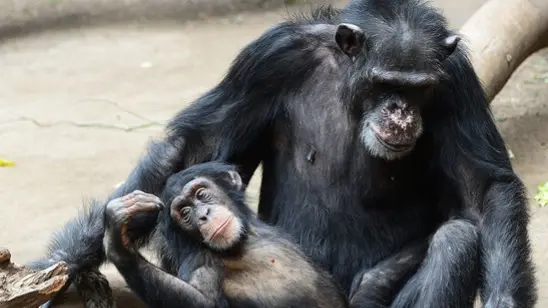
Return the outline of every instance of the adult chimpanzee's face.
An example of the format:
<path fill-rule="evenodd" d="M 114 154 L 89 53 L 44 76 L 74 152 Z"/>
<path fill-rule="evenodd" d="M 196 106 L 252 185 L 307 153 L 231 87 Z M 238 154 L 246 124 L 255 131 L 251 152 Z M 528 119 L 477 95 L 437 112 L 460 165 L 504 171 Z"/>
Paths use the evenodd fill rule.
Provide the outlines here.
<path fill-rule="evenodd" d="M 416 142 L 423 132 L 423 128 L 419 102 L 412 101 L 412 98 L 404 93 L 393 91 L 384 91 L 373 96 L 370 102 L 364 102 L 368 105 L 364 109 L 364 115 L 362 119 L 361 139 L 372 155 L 389 160 L 395 159 L 403 156 L 411 152 L 414 147 Z"/>
<path fill-rule="evenodd" d="M 350 24 L 339 24 L 335 38 L 338 45 L 354 62 L 350 90 L 354 94 L 352 103 L 358 105 L 363 112 L 360 137 L 371 155 L 388 160 L 400 158 L 410 153 L 423 132 L 423 123 L 420 111 L 429 104 L 433 91 L 443 76 L 441 64 L 455 49 L 459 40 L 458 36 L 448 36 L 436 37 L 437 34 L 417 33 L 408 25 L 383 25 L 381 21 L 370 30 L 373 32 L 370 38 L 361 28 Z M 384 35 L 374 35 L 380 31 Z"/>

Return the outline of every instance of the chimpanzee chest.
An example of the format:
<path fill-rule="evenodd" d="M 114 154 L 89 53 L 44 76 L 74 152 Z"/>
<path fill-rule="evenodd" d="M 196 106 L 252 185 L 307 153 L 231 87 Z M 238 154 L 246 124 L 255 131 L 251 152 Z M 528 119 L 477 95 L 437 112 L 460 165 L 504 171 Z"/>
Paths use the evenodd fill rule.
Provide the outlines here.
<path fill-rule="evenodd" d="M 368 207 L 382 204 L 385 208 L 395 204 L 399 206 L 421 200 L 432 193 L 433 178 L 428 172 L 428 158 L 423 155 L 423 144 L 417 144 L 417 150 L 404 157 L 389 161 L 373 156 L 366 147 L 361 137 L 363 127 L 362 122 L 342 106 L 323 106 L 323 103 L 316 103 L 316 108 L 323 107 L 324 111 L 314 117 L 304 113 L 302 105 L 292 110 L 291 126 L 283 125 L 276 126 L 273 151 L 277 170 L 287 170 L 284 174 L 285 180 L 295 184 L 305 183 L 308 190 L 313 190 L 315 194 L 326 192 L 329 196 L 328 201 L 332 202 L 334 196 L 341 197 L 343 201 L 345 196 L 353 200 L 344 200 L 348 202 L 364 203 Z"/>

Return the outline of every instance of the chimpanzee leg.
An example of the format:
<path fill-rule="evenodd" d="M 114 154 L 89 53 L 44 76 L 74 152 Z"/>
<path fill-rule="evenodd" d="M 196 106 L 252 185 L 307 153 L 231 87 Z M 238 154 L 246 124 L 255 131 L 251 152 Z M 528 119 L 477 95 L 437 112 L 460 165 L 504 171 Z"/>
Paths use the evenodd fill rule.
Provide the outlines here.
<path fill-rule="evenodd" d="M 380 262 L 372 268 L 364 271 L 356 275 L 351 288 L 350 295 L 350 308 L 356 308 L 366 307 L 371 308 L 379 308 L 390 307 L 390 305 L 398 293 L 411 276 L 416 272 L 424 259 L 428 248 L 428 238 L 422 241 L 413 243 L 395 254 Z"/>
<path fill-rule="evenodd" d="M 397 308 L 410 307 L 431 308 L 435 307 L 454 308 L 472 308 L 474 303 L 479 284 L 479 236 L 478 227 L 469 221 L 462 219 L 456 219 L 447 222 L 439 228 L 433 236 L 424 261 L 417 272 L 406 284 L 397 296 L 392 306 Z"/>

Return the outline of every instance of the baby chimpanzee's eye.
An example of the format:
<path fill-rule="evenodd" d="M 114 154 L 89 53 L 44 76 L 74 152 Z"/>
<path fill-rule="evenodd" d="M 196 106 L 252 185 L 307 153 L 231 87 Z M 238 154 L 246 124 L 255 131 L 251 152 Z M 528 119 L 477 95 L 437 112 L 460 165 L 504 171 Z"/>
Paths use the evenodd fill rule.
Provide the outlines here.
<path fill-rule="evenodd" d="M 206 190 L 203 188 L 201 188 L 196 191 L 196 198 L 197 198 L 202 201 L 206 199 L 207 195 Z"/>
<path fill-rule="evenodd" d="M 191 218 L 189 214 L 190 214 L 192 210 L 191 207 L 185 207 L 181 210 L 181 214 L 184 223 L 189 223 Z"/>

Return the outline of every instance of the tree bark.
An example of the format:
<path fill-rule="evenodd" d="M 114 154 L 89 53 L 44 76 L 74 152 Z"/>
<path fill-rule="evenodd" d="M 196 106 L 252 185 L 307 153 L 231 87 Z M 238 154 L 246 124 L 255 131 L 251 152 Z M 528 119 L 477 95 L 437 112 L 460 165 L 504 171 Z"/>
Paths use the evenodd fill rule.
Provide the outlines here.
<path fill-rule="evenodd" d="M 462 26 L 460 32 L 465 40 L 470 51 L 472 63 L 485 88 L 488 97 L 491 101 L 503 87 L 517 67 L 532 54 L 541 49 L 548 46 L 548 0 L 489 0 Z"/>
<path fill-rule="evenodd" d="M 0 249 L 0 308 L 33 308 L 38 307 L 52 298 L 66 283 L 68 278 L 67 271 L 67 265 L 63 262 L 58 263 L 44 270 L 36 272 L 23 266 L 18 266 L 10 262 L 11 254 L 7 249 Z"/>

